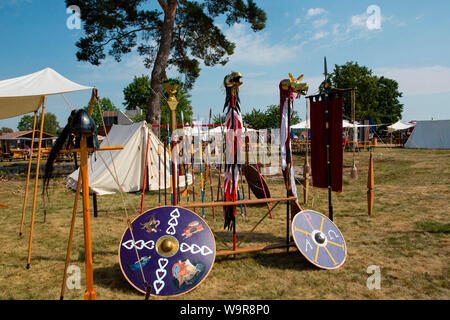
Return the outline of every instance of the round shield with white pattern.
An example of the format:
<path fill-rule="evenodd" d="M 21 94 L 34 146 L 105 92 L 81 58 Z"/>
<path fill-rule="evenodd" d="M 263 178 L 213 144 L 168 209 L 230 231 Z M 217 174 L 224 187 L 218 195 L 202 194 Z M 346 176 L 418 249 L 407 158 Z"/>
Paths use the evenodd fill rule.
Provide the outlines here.
<path fill-rule="evenodd" d="M 164 206 L 152 209 L 138 216 L 131 224 L 132 234 L 128 227 L 122 237 L 119 248 L 119 258 L 120 266 L 125 277 L 131 285 L 139 291 L 145 294 L 148 287 L 150 287 L 150 294 L 160 296 L 175 296 L 189 292 L 199 285 L 208 275 L 214 263 L 216 250 L 214 237 L 211 230 L 204 220 L 195 213 L 184 208 L 172 206 Z"/>
<path fill-rule="evenodd" d="M 292 234 L 297 247 L 302 254 L 313 264 L 320 268 L 329 269 L 335 269 L 340 267 L 344 262 L 346 258 L 347 250 L 344 238 L 342 234 L 334 223 L 326 216 L 318 212 L 310 210 L 303 210 L 295 215 L 292 221 Z"/>

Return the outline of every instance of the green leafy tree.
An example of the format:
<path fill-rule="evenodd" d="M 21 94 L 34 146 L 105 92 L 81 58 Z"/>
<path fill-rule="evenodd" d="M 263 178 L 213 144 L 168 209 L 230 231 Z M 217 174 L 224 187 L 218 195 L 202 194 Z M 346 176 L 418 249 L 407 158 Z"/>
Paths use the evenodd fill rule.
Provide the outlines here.
<path fill-rule="evenodd" d="M 46 112 L 44 117 L 43 132 L 52 134 L 57 135 L 61 129 L 58 121 L 57 120 L 56 115 L 50 112 Z M 24 115 L 20 120 L 17 126 L 19 131 L 25 131 L 32 130 L 33 128 L 34 115 Z M 39 130 L 40 126 L 42 113 L 38 115 L 36 129 Z"/>
<path fill-rule="evenodd" d="M 2 127 L 0 130 L 0 134 L 9 133 L 15 132 L 14 131 L 14 130 L 10 128 L 6 127 Z"/>
<path fill-rule="evenodd" d="M 25 131 L 32 130 L 33 128 L 33 126 L 34 116 L 30 115 L 24 115 L 20 120 L 17 126 L 18 130 L 21 131 Z"/>
<path fill-rule="evenodd" d="M 118 109 L 109 98 L 105 97 L 101 99 L 100 100 L 100 107 L 102 112 L 105 111 L 117 111 Z M 103 124 L 102 117 L 102 113 L 100 112 L 97 104 L 95 104 L 93 108 L 92 117 L 94 120 L 96 124 L 97 127 L 97 131 Z M 84 110 L 89 111 L 89 105 L 88 105 L 84 107 Z"/>
<path fill-rule="evenodd" d="M 267 106 L 265 111 L 258 110 L 254 108 L 248 113 L 243 114 L 243 119 L 244 123 L 248 124 L 250 128 L 257 129 L 269 129 L 276 128 L 280 126 L 280 109 L 279 105 L 271 105 Z M 291 122 L 291 124 L 295 124 L 301 121 L 298 115 L 298 112 L 294 110 Z"/>
<path fill-rule="evenodd" d="M 150 93 L 147 103 L 147 123 L 158 124 L 161 116 L 161 99 L 164 93 L 163 82 L 166 76 L 165 70 L 169 66 L 177 67 L 178 73 L 185 75 L 185 88 L 191 88 L 200 71 L 200 60 L 207 66 L 225 65 L 234 51 L 235 45 L 227 39 L 214 21 L 221 17 L 225 17 L 225 23 L 230 26 L 236 23 L 248 22 L 254 32 L 265 28 L 266 14 L 251 0 L 204 0 L 200 1 L 176 0 L 160 0 L 156 1 L 142 0 L 127 1 L 119 0 L 66 0 L 66 5 L 77 5 L 81 11 L 81 18 L 84 23 L 84 35 L 76 44 L 78 51 L 76 55 L 79 61 L 87 61 L 94 65 L 99 65 L 106 57 L 106 52 L 120 62 L 123 55 L 132 52 L 134 48 L 144 59 L 145 67 L 152 68 L 151 77 Z"/>
<path fill-rule="evenodd" d="M 400 103 L 398 99 L 402 97 L 402 93 L 399 91 L 398 82 L 394 80 L 386 78 L 382 76 L 383 77 L 378 78 L 378 103 L 379 109 L 383 111 L 379 117 L 381 123 L 394 123 L 398 121 L 401 117 L 403 109 L 403 104 Z"/>
<path fill-rule="evenodd" d="M 368 120 L 371 116 L 376 124 L 391 123 L 398 121 L 401 117 L 403 106 L 398 99 L 403 95 L 399 90 L 398 84 L 395 80 L 376 76 L 367 66 L 361 66 L 356 62 L 348 62 L 343 66 L 335 65 L 334 71 L 329 75 L 331 86 L 337 88 L 356 88 L 355 113 L 355 121 Z M 344 116 L 351 119 L 351 99 L 349 94 L 344 94 Z M 319 89 L 323 91 L 323 83 Z"/>
<path fill-rule="evenodd" d="M 134 76 L 134 80 L 123 90 L 125 103 L 123 103 L 127 110 L 131 110 L 137 107 L 141 108 L 144 113 L 131 119 L 136 122 L 142 121 L 147 119 L 147 110 L 146 106 L 150 91 L 150 79 L 148 75 L 143 75 L 139 77 Z M 178 103 L 175 113 L 177 123 L 181 123 L 181 111 L 183 114 L 183 119 L 185 124 L 190 123 L 192 119 L 193 113 L 190 99 L 191 96 L 185 86 L 181 83 L 178 88 L 176 96 Z M 170 117 L 170 111 L 166 101 L 168 96 L 164 89 L 164 95 L 160 105 L 162 105 L 160 123 L 163 125 L 168 124 Z M 161 130 L 161 136 L 166 137 L 165 130 Z"/>
<path fill-rule="evenodd" d="M 132 82 L 128 86 L 124 88 L 123 92 L 125 101 L 123 104 L 127 110 L 133 110 L 137 107 L 145 111 L 146 113 L 146 108 L 148 100 L 150 96 L 151 88 L 150 90 L 151 81 L 149 75 L 143 75 L 139 77 L 135 76 Z"/>

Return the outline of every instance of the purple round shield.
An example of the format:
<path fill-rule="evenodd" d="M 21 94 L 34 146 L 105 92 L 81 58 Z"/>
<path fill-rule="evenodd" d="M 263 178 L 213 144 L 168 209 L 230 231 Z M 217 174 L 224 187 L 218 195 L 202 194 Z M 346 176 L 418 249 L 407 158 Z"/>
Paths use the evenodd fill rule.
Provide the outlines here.
<path fill-rule="evenodd" d="M 138 216 L 131 224 L 133 235 L 127 227 L 120 243 L 119 252 L 119 258 L 120 266 L 125 277 L 132 286 L 142 293 L 146 293 L 146 283 L 151 289 L 150 294 L 160 296 L 174 296 L 186 293 L 198 286 L 207 276 L 212 268 L 215 258 L 216 248 L 213 234 L 206 222 L 195 213 L 184 208 L 171 206 L 164 206 L 152 209 Z"/>
<path fill-rule="evenodd" d="M 292 221 L 292 234 L 297 247 L 302 254 L 313 264 L 320 268 L 329 269 L 335 269 L 341 266 L 345 262 L 347 250 L 344 238 L 335 224 L 328 218 L 324 215 L 318 212 L 310 210 L 303 210 L 295 215 Z"/>

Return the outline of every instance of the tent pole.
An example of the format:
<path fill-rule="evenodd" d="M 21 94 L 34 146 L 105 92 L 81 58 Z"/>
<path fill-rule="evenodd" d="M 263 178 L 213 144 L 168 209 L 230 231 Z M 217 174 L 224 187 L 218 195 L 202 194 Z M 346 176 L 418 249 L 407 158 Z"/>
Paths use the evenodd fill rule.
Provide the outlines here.
<path fill-rule="evenodd" d="M 86 285 L 85 300 L 96 300 L 96 292 L 94 288 L 93 281 L 93 270 L 92 253 L 91 240 L 90 219 L 89 196 L 88 173 L 88 159 L 87 142 L 87 138 L 84 134 L 81 138 L 80 149 L 81 149 L 80 154 L 81 162 L 80 169 L 82 181 L 83 216 L 84 231 L 85 253 L 85 263 L 86 281 Z"/>
<path fill-rule="evenodd" d="M 29 156 L 28 169 L 26 186 L 24 198 L 22 214 L 20 230 L 19 235 L 20 237 L 22 234 L 24 222 L 24 219 L 26 208 L 28 193 L 28 189 L 30 177 L 31 169 L 31 165 L 33 153 L 33 147 L 35 135 L 35 131 L 37 119 L 37 115 L 38 111 L 37 109 L 34 113 L 34 118 L 32 132 L 32 139 L 30 147 L 30 152 Z"/>
<path fill-rule="evenodd" d="M 36 205 L 36 199 L 38 184 L 40 164 L 41 150 L 42 143 L 43 129 L 45 114 L 45 105 L 46 97 L 44 97 L 42 109 L 41 114 L 40 131 L 40 135 L 38 145 L 38 149 L 36 169 L 33 200 L 32 208 L 31 227 L 29 239 L 28 255 L 27 262 L 27 269 L 31 268 L 30 267 L 31 257 L 32 241 L 34 224 Z"/>

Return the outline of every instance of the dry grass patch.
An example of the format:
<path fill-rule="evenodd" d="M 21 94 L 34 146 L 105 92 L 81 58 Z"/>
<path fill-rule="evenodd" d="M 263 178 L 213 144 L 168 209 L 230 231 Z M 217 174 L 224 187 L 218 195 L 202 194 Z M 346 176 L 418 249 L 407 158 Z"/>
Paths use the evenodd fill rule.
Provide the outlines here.
<path fill-rule="evenodd" d="M 448 218 L 450 197 L 450 151 L 434 150 L 416 150 L 377 148 L 375 152 L 375 204 L 373 217 L 368 217 L 366 197 L 369 152 L 359 152 L 355 155 L 358 165 L 358 180 L 352 180 L 349 175 L 353 158 L 352 153 L 344 153 L 344 193 L 333 195 L 335 222 L 345 237 L 348 249 L 347 259 L 342 267 L 334 271 L 321 270 L 313 266 L 295 249 L 270 251 L 218 257 L 208 278 L 193 291 L 172 299 L 252 299 L 256 300 L 273 299 L 450 299 L 449 277 L 450 227 Z M 8 204 L 10 208 L 0 209 L 0 241 L 2 245 L 0 252 L 0 299 L 59 299 L 73 203 L 74 192 L 64 186 L 64 178 L 57 178 L 52 183 L 48 201 L 45 206 L 47 213 L 45 223 L 43 199 L 38 198 L 30 270 L 25 270 L 30 226 L 31 195 L 29 199 L 23 236 L 18 237 L 25 183 L 25 176 L 10 177 L 2 176 L 0 183 L 0 202 Z M 143 299 L 142 295 L 133 289 L 124 278 L 119 266 L 117 253 L 121 237 L 126 227 L 123 201 L 131 218 L 139 211 L 141 194 L 125 194 L 123 199 L 118 195 L 98 197 L 99 217 L 91 218 L 95 285 L 98 299 Z M 273 219 L 267 217 L 242 246 L 253 246 L 284 242 L 286 231 L 286 205 L 281 203 L 274 211 Z M 82 218 L 80 201 L 73 244 L 71 263 L 81 269 L 81 290 L 66 290 L 66 299 L 84 299 L 84 250 Z M 239 242 L 267 211 L 266 205 L 247 207 L 247 221 L 243 221 L 238 206 L 237 229 Z M 224 230 L 222 208 L 216 208 L 216 222 L 212 218 L 212 211 L 209 207 L 205 212 L 207 221 L 213 231 L 230 246 L 232 233 Z M 327 190 L 312 189 L 309 204 L 302 207 L 328 214 Z M 381 271 L 381 290 L 369 290 L 366 285 L 369 265 L 378 265 Z M 284 184 L 280 178 L 269 178 L 269 184 L 272 196 L 285 196 Z M 147 192 L 144 208 L 149 209 L 158 205 L 158 192 Z M 304 157 L 295 154 L 294 165 L 302 166 Z M 216 240 L 217 249 L 227 248 L 221 241 Z M 303 198 L 301 185 L 298 185 L 299 199 Z M 204 195 L 210 200 L 209 184 Z M 202 196 L 197 185 L 197 200 Z M 202 216 L 202 209 L 198 208 L 196 212 Z"/>

